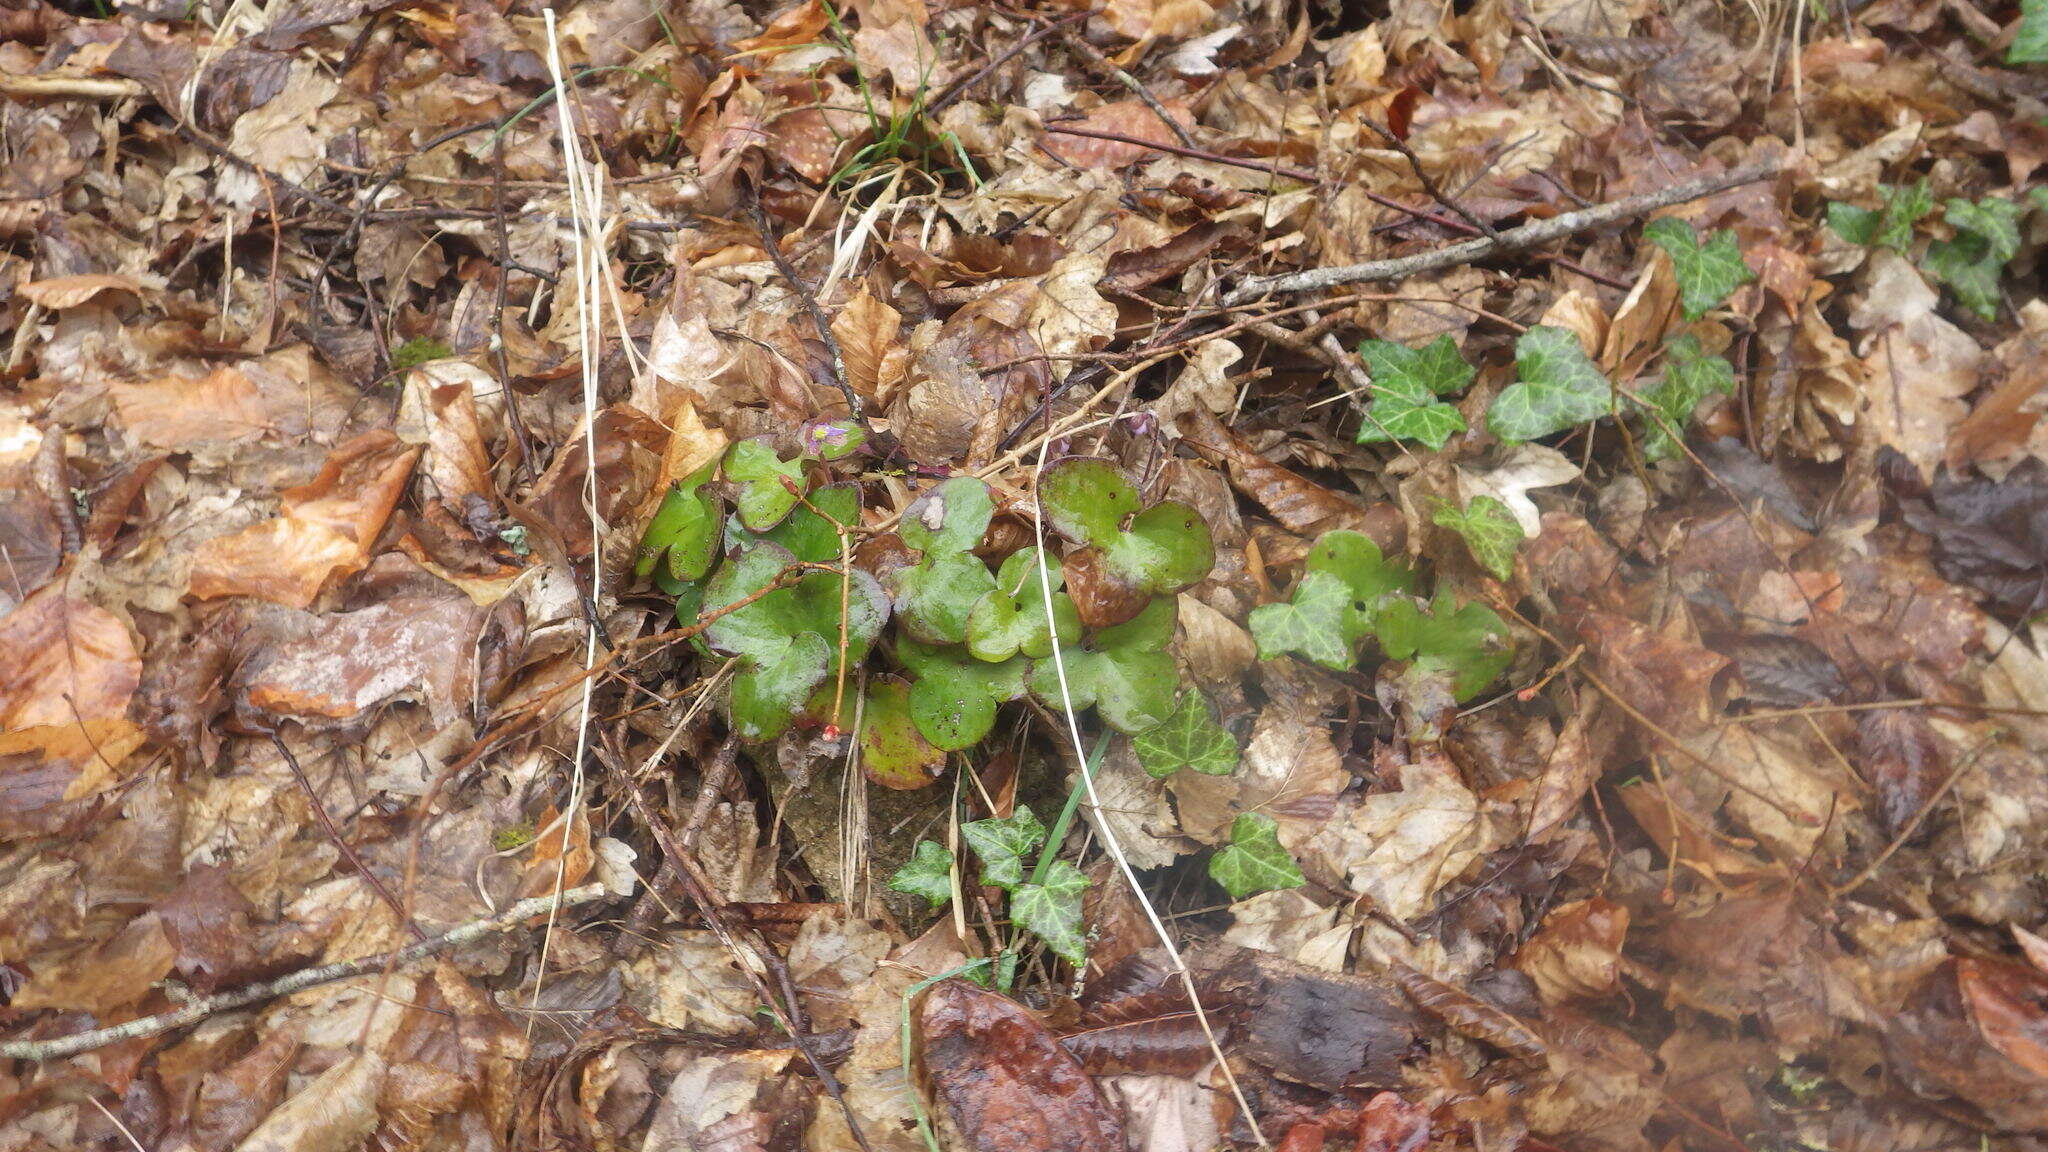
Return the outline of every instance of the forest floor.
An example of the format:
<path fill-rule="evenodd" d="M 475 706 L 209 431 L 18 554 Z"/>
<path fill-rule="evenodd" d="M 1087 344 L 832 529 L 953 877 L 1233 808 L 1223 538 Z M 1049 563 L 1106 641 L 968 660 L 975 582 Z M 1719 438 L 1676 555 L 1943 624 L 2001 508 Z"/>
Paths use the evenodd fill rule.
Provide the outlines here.
<path fill-rule="evenodd" d="M 0 1152 L 459 1150 L 1713 1150 L 1867 1152 L 2048 1148 L 2048 301 L 2048 0 L 1101 0 L 1105 5 L 826 0 L 0 0 Z"/>

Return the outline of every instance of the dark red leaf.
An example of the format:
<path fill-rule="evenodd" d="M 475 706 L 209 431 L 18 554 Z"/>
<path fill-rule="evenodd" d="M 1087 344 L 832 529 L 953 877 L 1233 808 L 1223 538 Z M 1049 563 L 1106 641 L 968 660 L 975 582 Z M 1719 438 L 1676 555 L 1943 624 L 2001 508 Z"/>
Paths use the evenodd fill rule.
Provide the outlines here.
<path fill-rule="evenodd" d="M 1124 1145 L 1120 1123 L 1085 1072 L 1033 1014 L 1014 1001 L 961 980 L 948 980 L 934 987 L 926 997 L 920 1015 L 924 1068 L 938 1097 L 971 1148 L 979 1152 L 1122 1152 Z"/>

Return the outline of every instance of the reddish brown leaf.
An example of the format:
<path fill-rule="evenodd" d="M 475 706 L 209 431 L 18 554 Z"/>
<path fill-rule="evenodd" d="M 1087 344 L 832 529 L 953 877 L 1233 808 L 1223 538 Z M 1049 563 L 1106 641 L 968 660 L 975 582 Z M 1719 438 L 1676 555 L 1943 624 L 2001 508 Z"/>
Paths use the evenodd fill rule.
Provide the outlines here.
<path fill-rule="evenodd" d="M 1091 1080 L 1038 1019 L 1015 1001 L 960 980 L 947 980 L 930 990 L 920 1012 L 924 1067 L 936 1093 L 970 1147 L 979 1152 L 1123 1152 L 1121 1126 Z"/>
<path fill-rule="evenodd" d="M 1072 599 L 1082 623 L 1093 629 L 1122 623 L 1135 617 L 1151 602 L 1151 594 L 1122 580 L 1101 565 L 1101 550 L 1091 547 L 1072 550 L 1062 560 L 1066 590 Z"/>
<path fill-rule="evenodd" d="M 1541 929 L 1514 955 L 1513 966 L 1531 977 L 1544 1000 L 1549 1003 L 1608 995 L 1617 988 L 1620 979 L 1621 951 L 1630 919 L 1628 909 L 1595 896 L 1556 907 L 1545 917 Z"/>
<path fill-rule="evenodd" d="M 1889 831 L 1895 834 L 1902 830 L 1930 800 L 1948 772 L 1946 750 L 1922 711 L 1917 709 L 1883 709 L 1864 712 L 1858 718 L 1853 746 L 1858 766 L 1877 793 L 1881 818 Z"/>
<path fill-rule="evenodd" d="M 1410 1103 L 1394 1092 L 1381 1092 L 1366 1103 L 1356 1148 L 1358 1152 L 1416 1152 L 1428 1142 L 1431 1132 L 1429 1111 L 1420 1105 Z"/>

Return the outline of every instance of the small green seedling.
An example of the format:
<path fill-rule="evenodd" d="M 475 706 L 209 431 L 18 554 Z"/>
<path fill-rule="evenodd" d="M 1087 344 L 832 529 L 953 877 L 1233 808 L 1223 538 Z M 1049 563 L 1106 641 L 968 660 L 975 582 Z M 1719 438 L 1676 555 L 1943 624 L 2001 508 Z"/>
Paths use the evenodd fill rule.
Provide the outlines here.
<path fill-rule="evenodd" d="M 915 847 L 912 857 L 889 878 L 888 886 L 893 890 L 924 898 L 934 910 L 949 902 L 952 896 L 952 873 L 955 863 L 953 853 L 940 844 L 922 839 Z"/>
<path fill-rule="evenodd" d="M 1935 242 L 1928 248 L 1922 266 L 1949 287 L 1958 301 L 1985 321 L 1995 320 L 2000 300 L 1999 280 L 2005 265 L 2017 256 L 2020 247 L 2019 222 L 2022 206 L 2011 201 L 1991 197 L 1975 202 L 1953 197 L 1946 202 L 1945 220 L 1956 233 L 1952 238 Z"/>
<path fill-rule="evenodd" d="M 389 359 L 389 369 L 391 373 L 402 373 L 427 362 L 449 358 L 454 355 L 453 350 L 445 342 L 427 337 L 417 337 L 407 340 L 392 349 Z"/>
<path fill-rule="evenodd" d="M 1198 690 L 1188 690 L 1165 720 L 1133 738 L 1133 749 L 1143 769 L 1154 778 L 1163 778 L 1184 769 L 1210 775 L 1230 775 L 1238 764 L 1239 752 L 1235 737 L 1212 718 L 1206 701 Z"/>
<path fill-rule="evenodd" d="M 1869 247 L 1887 247 L 1903 253 L 1911 245 L 1917 223 L 1932 211 L 1934 204 L 1927 181 L 1923 179 L 1911 185 L 1879 185 L 1883 205 L 1877 209 L 1867 209 L 1843 202 L 1831 202 L 1826 206 L 1829 226 L 1846 242 Z"/>
<path fill-rule="evenodd" d="M 1296 862 L 1278 839 L 1276 821 L 1263 813 L 1249 812 L 1238 816 L 1232 826 L 1230 843 L 1212 856 L 1208 866 L 1211 877 L 1237 901 L 1258 893 L 1302 886 L 1306 881 Z"/>
<path fill-rule="evenodd" d="M 1103 460 L 1070 456 L 1047 467 L 1038 486 L 1048 523 L 1061 535 L 1086 547 L 1066 560 L 1067 581 L 1074 588 L 1083 623 L 1098 626 L 1119 623 L 1142 609 L 1145 598 L 1179 592 L 1206 577 L 1214 562 L 1213 542 L 1208 527 L 1195 510 L 1184 503 L 1167 500 L 1143 509 L 1138 492 L 1115 466 Z M 1102 588 L 1080 586 L 1082 578 Z"/>
<path fill-rule="evenodd" d="M 1656 415 L 1656 419 L 1644 419 L 1642 454 L 1652 461 L 1678 456 L 1681 446 L 1673 434 L 1684 430 L 1699 403 L 1711 395 L 1732 393 L 1736 384 L 1733 366 L 1725 359 L 1705 352 L 1697 337 L 1689 333 L 1673 339 L 1666 350 L 1665 371 L 1657 382 L 1636 396 L 1637 401 Z"/>
<path fill-rule="evenodd" d="M 1461 391 L 1471 384 L 1476 372 L 1463 358 L 1455 341 L 1447 334 L 1417 349 L 1378 339 L 1364 341 L 1358 349 L 1372 377 L 1372 397 L 1356 439 L 1360 444 L 1410 439 L 1440 451 L 1450 436 L 1465 430 L 1467 424 L 1457 408 L 1438 399 Z"/>

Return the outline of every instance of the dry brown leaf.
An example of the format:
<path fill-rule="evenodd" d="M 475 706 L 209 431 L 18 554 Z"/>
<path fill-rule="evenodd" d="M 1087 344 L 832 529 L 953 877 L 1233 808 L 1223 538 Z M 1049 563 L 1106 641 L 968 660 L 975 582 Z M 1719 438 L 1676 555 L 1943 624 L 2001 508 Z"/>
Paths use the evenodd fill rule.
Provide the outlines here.
<path fill-rule="evenodd" d="M 1111 134 L 1149 143 L 1176 144 L 1176 135 L 1148 105 L 1134 98 L 1100 105 L 1078 120 L 1049 125 L 1040 145 L 1060 160 L 1081 169 L 1113 169 L 1159 154 L 1143 145 L 1060 133 L 1057 129 L 1063 126 L 1089 131 Z M 1183 104 L 1165 103 L 1168 112 L 1184 129 L 1193 127 L 1194 120 Z"/>
<path fill-rule="evenodd" d="M 391 432 L 370 432 L 334 449 L 314 481 L 283 493 L 280 517 L 200 544 L 192 569 L 190 593 L 199 600 L 246 594 L 297 608 L 308 608 L 331 579 L 356 572 L 368 563 L 370 551 L 406 487 L 422 449 L 401 444 Z"/>
<path fill-rule="evenodd" d="M 55 311 L 78 307 L 105 293 L 116 292 L 139 295 L 143 287 L 131 277 L 106 274 L 82 274 L 31 281 L 19 285 L 16 290 L 25 298 L 41 307 Z"/>
<path fill-rule="evenodd" d="M 849 384 L 864 399 L 879 405 L 886 405 L 893 399 L 896 385 L 902 376 L 907 357 L 898 340 L 901 327 L 901 315 L 897 310 L 874 295 L 864 285 L 854 293 L 832 318 L 830 327 L 843 352 Z"/>
<path fill-rule="evenodd" d="M 1539 931 L 1514 955 L 1513 966 L 1531 977 L 1545 1002 L 1553 1004 L 1608 995 L 1620 987 L 1621 953 L 1630 918 L 1628 908 L 1594 897 L 1558 906 L 1547 914 Z"/>
<path fill-rule="evenodd" d="M 1978 387 L 1985 353 L 1971 337 L 1937 313 L 1939 295 L 1904 258 L 1887 249 L 1872 254 L 1864 294 L 1850 314 L 1850 325 L 1864 334 L 1857 345 L 1865 373 L 1869 425 L 1882 442 L 1900 451 L 1929 478 L 1941 460 L 1948 438 L 1968 413 L 1962 398 Z"/>
<path fill-rule="evenodd" d="M 1303 867 L 1316 866 L 1323 875 L 1340 878 L 1352 889 L 1371 897 L 1379 908 L 1398 919 L 1409 920 L 1431 909 L 1436 892 L 1456 879 L 1496 843 L 1496 834 L 1477 797 L 1465 787 L 1447 761 L 1436 759 L 1403 766 L 1400 791 L 1376 793 L 1344 804 L 1309 841 Z"/>
<path fill-rule="evenodd" d="M 141 735 L 126 714 L 141 678 L 141 661 L 127 626 L 106 610 L 65 594 L 61 581 L 39 589 L 0 620 L 0 651 L 11 654 L 0 665 L 0 759 L 26 755 L 32 765 L 52 774 L 39 778 L 0 773 L 0 789 L 11 793 L 8 806 L 28 810 L 61 799 L 73 799 L 96 790 L 140 742 Z"/>
<path fill-rule="evenodd" d="M 378 1096 L 385 1078 L 386 1061 L 375 1049 L 349 1056 L 320 1074 L 273 1112 L 237 1147 L 237 1152 L 349 1152 L 371 1133 L 378 1123 Z"/>

